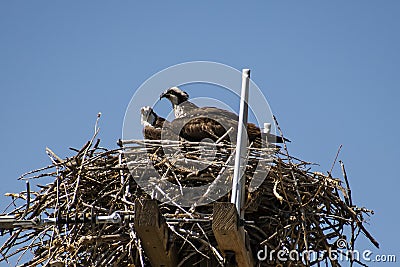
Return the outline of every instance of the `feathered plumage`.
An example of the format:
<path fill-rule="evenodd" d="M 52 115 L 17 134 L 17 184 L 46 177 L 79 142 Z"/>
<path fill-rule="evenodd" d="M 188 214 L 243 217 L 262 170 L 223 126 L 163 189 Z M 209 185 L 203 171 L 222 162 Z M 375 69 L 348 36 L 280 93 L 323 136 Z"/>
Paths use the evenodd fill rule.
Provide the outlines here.
<path fill-rule="evenodd" d="M 200 141 L 206 138 L 211 139 L 215 141 L 222 137 L 231 128 L 233 128 L 231 132 L 222 139 L 232 142 L 236 142 L 236 138 L 238 123 L 238 115 L 232 112 L 222 109 L 214 107 L 199 107 L 189 101 L 189 95 L 185 92 L 177 87 L 171 87 L 161 94 L 160 98 L 167 98 L 172 104 L 176 119 L 171 122 L 169 127 L 177 134 L 189 141 Z M 259 127 L 252 123 L 247 123 L 247 131 L 249 142 L 260 142 L 266 139 L 271 143 L 281 143 L 284 141 L 291 142 L 287 139 L 271 134 L 262 133 Z"/>
<path fill-rule="evenodd" d="M 144 125 L 143 132 L 145 139 L 154 140 L 160 140 L 163 127 L 163 126 L 168 124 L 169 123 L 166 119 L 161 117 L 157 115 L 151 107 L 147 106 L 141 108 L 141 124 Z"/>

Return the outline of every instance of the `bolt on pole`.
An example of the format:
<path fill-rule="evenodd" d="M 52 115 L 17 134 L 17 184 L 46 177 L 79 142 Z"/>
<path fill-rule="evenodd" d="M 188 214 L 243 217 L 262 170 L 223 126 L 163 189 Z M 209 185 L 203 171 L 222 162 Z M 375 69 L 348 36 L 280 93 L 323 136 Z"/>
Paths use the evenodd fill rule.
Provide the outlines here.
<path fill-rule="evenodd" d="M 232 188 L 231 203 L 234 203 L 241 218 L 243 219 L 244 215 L 244 211 L 242 209 L 244 202 L 245 181 L 244 176 L 245 165 L 244 165 L 247 153 L 247 133 L 248 111 L 249 80 L 250 80 L 250 69 L 242 69 L 242 82 L 240 103 L 238 127 L 237 136 L 235 160 L 233 181 Z"/>

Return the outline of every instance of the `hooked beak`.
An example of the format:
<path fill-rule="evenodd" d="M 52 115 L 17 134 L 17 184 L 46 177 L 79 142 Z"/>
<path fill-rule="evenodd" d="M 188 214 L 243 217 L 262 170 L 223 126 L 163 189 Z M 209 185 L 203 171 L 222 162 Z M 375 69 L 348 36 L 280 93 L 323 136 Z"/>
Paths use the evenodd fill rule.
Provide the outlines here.
<path fill-rule="evenodd" d="M 160 96 L 160 100 L 163 98 L 168 98 L 169 93 L 167 91 L 163 92 Z"/>

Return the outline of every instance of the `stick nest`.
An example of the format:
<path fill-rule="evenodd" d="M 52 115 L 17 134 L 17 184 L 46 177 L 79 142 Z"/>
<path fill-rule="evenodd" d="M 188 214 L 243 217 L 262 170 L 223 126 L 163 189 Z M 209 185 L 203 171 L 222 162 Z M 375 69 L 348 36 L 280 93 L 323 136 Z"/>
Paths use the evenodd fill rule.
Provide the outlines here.
<path fill-rule="evenodd" d="M 222 169 L 227 170 L 229 179 L 225 182 L 231 183 L 233 169 L 228 163 L 234 148 L 228 145 L 219 145 L 212 148 L 215 156 L 211 159 L 204 156 L 212 146 L 199 143 L 171 142 L 166 145 L 174 149 L 184 148 L 179 157 L 167 157 L 159 151 L 162 142 L 137 140 L 125 142 L 123 147 L 112 150 L 102 148 L 92 140 L 80 149 L 74 149 L 75 155 L 69 158 L 62 159 L 47 149 L 52 165 L 21 175 L 21 179 L 36 183 L 37 190 L 26 191 L 6 194 L 13 199 L 5 215 L 13 215 L 17 219 L 34 220 L 40 217 L 58 218 L 58 224 L 47 224 L 29 229 L 21 228 L 12 231 L 0 249 L 0 262 L 15 262 L 24 266 L 151 266 L 138 236 L 132 220 L 126 219 L 118 224 L 97 224 L 88 218 L 120 212 L 127 218 L 134 218 L 135 202 L 157 196 L 172 196 L 180 193 L 161 189 L 147 192 L 138 186 L 137 179 L 142 177 L 149 167 L 149 158 L 158 174 L 153 177 L 145 177 L 151 182 L 168 181 L 176 185 L 173 190 L 208 184 L 219 178 Z M 336 248 L 338 254 L 343 253 L 341 249 L 355 249 L 355 241 L 361 232 L 374 244 L 379 246 L 363 225 L 365 216 L 373 212 L 353 205 L 343 164 L 343 180 L 321 173 L 311 171 L 312 164 L 292 157 L 275 147 L 263 149 L 249 148 L 246 176 L 245 229 L 248 233 L 252 252 L 255 259 L 258 251 L 266 248 L 270 251 L 287 250 L 325 252 Z M 179 266 L 191 266 L 205 262 L 215 266 L 224 266 L 224 253 L 219 250 L 212 231 L 213 202 L 202 206 L 182 207 L 170 197 L 168 201 L 159 202 L 159 207 L 171 233 L 168 243 L 174 243 L 178 250 Z M 338 267 L 340 263 L 323 254 L 316 257 L 286 262 L 279 261 L 276 256 L 258 262 L 260 266 L 275 266 L 280 263 L 284 266 L 295 266 L 312 265 L 325 262 Z M 269 169 L 265 179 L 256 190 L 249 187 L 256 171 L 254 166 L 264 160 L 264 167 Z M 207 168 L 175 168 L 174 163 L 188 161 L 203 163 Z M 230 202 L 230 194 L 226 194 L 215 201 Z M 68 223 L 75 218 L 87 218 L 85 223 Z M 346 247 L 338 246 L 338 240 L 345 240 Z M 356 259 L 350 260 L 363 264 Z"/>

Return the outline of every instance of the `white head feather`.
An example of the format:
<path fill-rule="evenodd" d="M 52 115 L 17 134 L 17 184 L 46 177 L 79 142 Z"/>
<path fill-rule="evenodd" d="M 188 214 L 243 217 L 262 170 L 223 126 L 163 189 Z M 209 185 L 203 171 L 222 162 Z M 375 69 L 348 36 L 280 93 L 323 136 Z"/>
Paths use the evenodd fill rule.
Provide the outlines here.
<path fill-rule="evenodd" d="M 156 117 L 153 110 L 150 106 L 146 106 L 141 108 L 141 124 L 145 126 L 153 126 L 156 120 Z"/>

